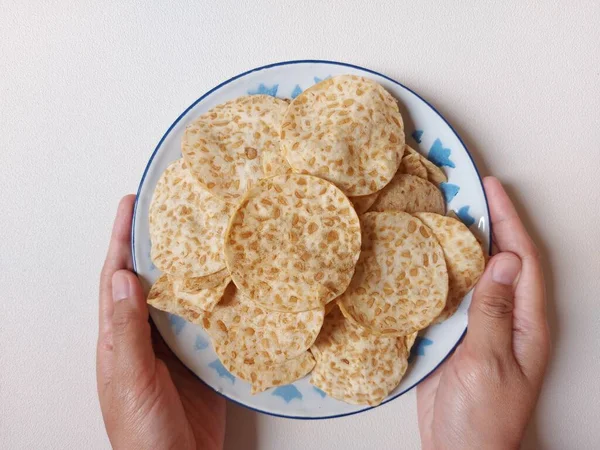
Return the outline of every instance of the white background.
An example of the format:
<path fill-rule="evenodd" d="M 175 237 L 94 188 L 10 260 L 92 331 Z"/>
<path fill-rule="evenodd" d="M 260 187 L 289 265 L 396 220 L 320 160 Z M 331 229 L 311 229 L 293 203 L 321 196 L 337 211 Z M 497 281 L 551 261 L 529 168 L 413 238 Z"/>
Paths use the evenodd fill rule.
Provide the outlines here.
<path fill-rule="evenodd" d="M 525 448 L 572 449 L 597 448 L 600 438 L 597 422 L 600 411 L 600 211 L 600 4 L 596 1 L 518 1 L 404 2 L 264 1 L 176 2 L 0 1 L 0 447 L 8 449 L 103 449 L 108 447 L 95 392 L 95 353 L 98 278 L 117 201 L 123 194 L 135 191 L 149 155 L 168 126 L 197 96 L 225 79 L 256 66 L 287 59 L 318 58 L 345 61 L 372 68 L 403 82 L 433 103 L 458 131 L 484 174 L 494 174 L 506 183 L 542 253 L 546 272 L 554 352 L 540 403 L 527 436 Z M 234 407 L 229 407 L 227 449 L 382 448 L 419 448 L 414 392 L 390 404 L 361 415 L 330 421 L 307 422 L 271 418 Z"/>

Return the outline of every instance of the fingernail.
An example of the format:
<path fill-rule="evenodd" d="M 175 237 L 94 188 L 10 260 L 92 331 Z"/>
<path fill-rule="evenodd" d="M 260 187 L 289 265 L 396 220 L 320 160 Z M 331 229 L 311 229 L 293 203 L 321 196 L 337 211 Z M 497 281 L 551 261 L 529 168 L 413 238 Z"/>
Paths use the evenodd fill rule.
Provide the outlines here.
<path fill-rule="evenodd" d="M 130 295 L 130 287 L 129 278 L 125 271 L 118 271 L 113 274 L 112 281 L 112 287 L 113 301 L 119 301 L 129 297 Z"/>
<path fill-rule="evenodd" d="M 517 278 L 521 270 L 521 260 L 515 255 L 508 254 L 501 256 L 496 259 L 492 268 L 492 280 L 497 283 L 504 285 L 512 285 Z"/>

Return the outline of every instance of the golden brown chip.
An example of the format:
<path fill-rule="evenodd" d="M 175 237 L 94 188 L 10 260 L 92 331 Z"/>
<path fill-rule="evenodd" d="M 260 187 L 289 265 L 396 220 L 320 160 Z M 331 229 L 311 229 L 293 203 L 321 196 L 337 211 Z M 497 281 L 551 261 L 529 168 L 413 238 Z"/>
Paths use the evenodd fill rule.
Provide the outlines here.
<path fill-rule="evenodd" d="M 405 153 L 402 159 L 399 171 L 401 173 L 413 175 L 426 180 L 428 179 L 428 175 L 427 171 L 425 167 L 422 163 L 419 155 L 412 153 Z"/>
<path fill-rule="evenodd" d="M 409 355 L 404 338 L 377 336 L 353 324 L 344 318 L 339 309 L 335 308 L 327 318 L 317 340 L 311 349 L 317 362 L 311 376 L 311 383 L 332 397 L 353 404 L 379 405 L 398 385 L 407 368 Z"/>
<path fill-rule="evenodd" d="M 345 195 L 332 184 L 322 179 L 307 175 L 292 174 L 278 176 L 262 180 L 246 195 L 231 219 L 225 240 L 225 253 L 227 265 L 235 284 L 247 298 L 269 310 L 288 312 L 300 312 L 322 307 L 342 293 L 350 282 L 360 251 L 360 226 L 356 212 Z"/>
<path fill-rule="evenodd" d="M 159 277 L 151 288 L 147 298 L 147 303 L 157 309 L 173 314 L 177 315 L 183 318 L 187 321 L 196 324 L 200 324 L 202 319 L 202 314 L 191 308 L 186 307 L 185 303 L 179 303 L 174 295 L 172 285 L 167 275 L 164 274 Z"/>
<path fill-rule="evenodd" d="M 362 215 L 364 213 L 369 210 L 369 209 L 377 199 L 379 195 L 379 191 L 374 193 L 362 196 L 354 197 L 350 197 L 349 199 L 353 205 L 358 215 Z"/>
<path fill-rule="evenodd" d="M 406 336 L 405 335 L 405 340 L 406 348 L 409 353 L 414 344 L 418 335 L 418 332 L 415 332 L 411 334 Z"/>
<path fill-rule="evenodd" d="M 416 155 L 419 157 L 421 163 L 425 168 L 427 172 L 427 179 L 431 182 L 437 186 L 442 183 L 448 181 L 447 177 L 441 168 L 437 166 L 422 155 L 418 152 L 407 145 L 406 144 L 405 150 L 405 154 L 409 154 Z"/>
<path fill-rule="evenodd" d="M 284 155 L 282 147 L 280 145 L 279 149 L 271 148 L 271 150 L 265 151 L 262 152 L 262 165 L 265 178 L 284 174 L 288 174 L 293 172 L 292 168 L 287 161 Z"/>
<path fill-rule="evenodd" d="M 185 304 L 186 307 L 196 310 L 200 313 L 204 311 L 211 311 L 214 307 L 221 299 L 231 279 L 227 270 L 223 270 L 212 275 L 206 277 L 186 279 L 174 278 L 172 280 L 174 293 L 180 303 Z"/>
<path fill-rule="evenodd" d="M 449 290 L 446 306 L 435 322 L 441 322 L 455 313 L 463 298 L 475 285 L 484 271 L 485 261 L 482 249 L 476 238 L 462 222 L 453 218 L 430 213 L 416 213 L 415 215 L 430 229 L 438 240 L 442 248 L 448 270 Z"/>
<path fill-rule="evenodd" d="M 434 185 L 428 181 L 413 175 L 398 173 L 393 179 L 381 192 L 379 196 L 369 211 L 404 211 L 409 213 L 418 212 L 434 212 L 439 214 L 443 214 L 445 210 L 445 204 L 443 196 L 440 190 Z"/>
<path fill-rule="evenodd" d="M 225 268 L 225 261 L 223 253 L 223 237 L 232 210 L 231 206 L 217 198 L 201 187 L 188 170 L 183 160 L 179 159 L 169 165 L 157 183 L 150 208 L 149 223 L 151 242 L 151 258 L 157 268 L 178 278 L 201 277 L 217 272 Z"/>
<path fill-rule="evenodd" d="M 352 75 L 342 75 L 325 80 L 306 90 L 293 100 L 285 114 L 281 128 L 281 144 L 284 154 L 294 171 L 315 175 L 329 180 L 341 189 L 347 196 L 360 196 L 370 194 L 380 190 L 391 180 L 398 168 L 404 152 L 404 125 L 395 99 L 380 85 L 372 80 Z"/>
<path fill-rule="evenodd" d="M 312 371 L 315 364 L 315 360 L 310 352 L 306 351 L 297 357 L 286 361 L 281 364 L 267 364 L 245 361 L 239 357 L 232 358 L 230 353 L 224 350 L 219 345 L 215 345 L 215 350 L 224 367 L 231 373 L 247 382 L 251 383 L 251 393 L 256 394 L 264 391 L 268 388 L 292 383 L 302 378 Z"/>
<path fill-rule="evenodd" d="M 344 315 L 375 333 L 388 335 L 405 336 L 428 326 L 444 308 L 448 292 L 448 275 L 443 253 L 439 243 L 430 230 L 418 219 L 405 212 L 371 212 L 361 216 L 362 238 L 362 252 L 351 284 L 337 302 Z"/>
<path fill-rule="evenodd" d="M 221 354 L 227 354 L 232 361 L 238 358 L 245 361 L 250 361 L 260 364 L 279 364 L 299 356 L 311 346 L 316 338 L 322 325 L 324 316 L 324 308 L 298 313 L 275 312 L 267 310 L 244 298 L 232 284 L 226 291 L 221 302 L 209 313 L 205 314 L 202 322 L 204 328 L 214 341 L 216 346 L 221 347 Z"/>
<path fill-rule="evenodd" d="M 225 268 L 220 271 L 203 277 L 179 278 L 171 277 L 173 282 L 175 291 L 194 292 L 203 289 L 212 288 L 220 285 L 225 279 L 230 278 L 229 271 Z"/>
<path fill-rule="evenodd" d="M 287 107 L 287 101 L 266 95 L 252 95 L 237 98 L 213 108 L 190 124 L 186 129 L 182 142 L 182 152 L 193 173 L 204 186 L 214 194 L 228 201 L 235 202 L 264 175 L 263 168 L 263 153 L 279 155 L 279 129 L 283 115 Z"/>

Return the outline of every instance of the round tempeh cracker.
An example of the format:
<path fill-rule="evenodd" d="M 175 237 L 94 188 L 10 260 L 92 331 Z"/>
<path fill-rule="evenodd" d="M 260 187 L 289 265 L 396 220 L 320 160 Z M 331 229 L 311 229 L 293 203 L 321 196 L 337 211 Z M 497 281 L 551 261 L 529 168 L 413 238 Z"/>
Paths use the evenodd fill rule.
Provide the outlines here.
<path fill-rule="evenodd" d="M 288 105 L 287 101 L 266 95 L 253 95 L 240 97 L 215 107 L 198 118 L 187 127 L 182 140 L 182 155 L 199 181 L 214 194 L 228 201 L 235 202 L 264 175 L 263 168 L 263 153 L 279 154 L 279 130 L 282 119 Z"/>
<path fill-rule="evenodd" d="M 266 178 L 267 177 L 284 174 L 289 174 L 293 172 L 291 167 L 282 155 L 268 154 L 264 159 L 265 162 L 263 166 Z M 369 209 L 378 197 L 379 191 L 374 193 L 361 196 L 349 197 L 349 199 L 354 207 L 358 215 L 361 215 Z"/>
<path fill-rule="evenodd" d="M 395 99 L 380 85 L 372 80 L 352 75 L 341 75 L 323 81 L 306 90 L 294 99 L 287 110 L 281 126 L 281 144 L 286 158 L 295 171 L 312 174 L 326 179 L 337 185 L 347 196 L 360 196 L 370 194 L 380 190 L 391 180 L 398 168 L 404 152 L 404 125 Z"/>
<path fill-rule="evenodd" d="M 171 277 L 176 294 L 178 291 L 185 292 L 194 292 L 203 289 L 213 288 L 218 286 L 226 279 L 230 278 L 230 274 L 226 268 L 209 275 L 201 277 L 181 278 Z"/>
<path fill-rule="evenodd" d="M 191 174 L 183 160 L 179 159 L 170 164 L 161 176 L 155 188 L 149 214 L 149 225 L 151 241 L 151 258 L 155 265 L 162 271 L 179 278 L 200 277 L 217 272 L 225 268 L 225 261 L 223 253 L 223 236 L 233 208 L 204 189 Z"/>
<path fill-rule="evenodd" d="M 428 181 L 413 175 L 398 173 L 394 177 L 390 183 L 383 189 L 369 211 L 402 211 L 410 213 L 419 212 L 434 212 L 440 214 L 444 214 L 445 208 L 445 204 L 443 196 L 440 190 L 434 185 Z"/>
<path fill-rule="evenodd" d="M 402 159 L 399 171 L 401 173 L 413 175 L 426 180 L 428 179 L 428 175 L 427 171 L 425 167 L 422 163 L 419 155 L 412 153 L 405 153 Z"/>
<path fill-rule="evenodd" d="M 349 197 L 349 199 L 353 205 L 358 215 L 362 215 L 364 213 L 369 210 L 369 209 L 374 203 L 377 199 L 379 195 L 380 191 L 374 193 L 362 196 L 354 197 Z"/>
<path fill-rule="evenodd" d="M 244 198 L 231 218 L 225 240 L 225 253 L 227 265 L 234 282 L 246 297 L 269 310 L 288 312 L 299 312 L 321 307 L 340 295 L 349 284 L 360 253 L 360 225 L 355 211 L 347 197 L 331 183 L 314 176 L 297 174 L 288 174 L 261 180 Z"/>
<path fill-rule="evenodd" d="M 227 270 L 223 270 L 207 277 L 182 279 L 178 278 L 172 278 L 173 290 L 180 304 L 185 304 L 186 307 L 193 309 L 200 313 L 207 311 L 211 311 L 219 302 L 223 296 L 226 288 L 229 284 L 231 279 Z"/>
<path fill-rule="evenodd" d="M 370 212 L 361 216 L 362 238 L 362 250 L 351 285 L 337 301 L 344 315 L 376 334 L 405 336 L 428 326 L 444 308 L 448 292 L 448 275 L 442 249 L 432 232 L 418 219 L 405 212 Z"/>
<path fill-rule="evenodd" d="M 235 376 L 251 384 L 251 394 L 257 394 L 271 387 L 290 384 L 302 378 L 311 372 L 315 365 L 315 360 L 311 353 L 306 351 L 297 357 L 286 361 L 281 364 L 266 364 L 260 363 L 248 364 L 238 357 L 232 358 L 230 354 L 217 344 L 214 345 L 217 355 L 225 368 Z"/>
<path fill-rule="evenodd" d="M 425 168 L 427 172 L 427 179 L 431 182 L 438 186 L 443 182 L 447 182 L 448 180 L 446 175 L 442 169 L 434 164 L 421 154 L 409 146 L 407 144 L 405 147 L 405 155 L 415 155 L 419 157 L 421 163 Z"/>
<path fill-rule="evenodd" d="M 196 324 L 200 324 L 203 315 L 194 309 L 186 307 L 185 303 L 178 302 L 173 292 L 173 286 L 167 274 L 162 274 L 156 281 L 150 290 L 147 299 L 147 303 L 157 309 L 173 314 L 177 315 L 183 318 L 187 321 Z"/>
<path fill-rule="evenodd" d="M 277 149 L 271 148 L 268 150 L 261 153 L 264 178 L 272 177 L 273 176 L 292 173 L 293 169 L 289 164 L 283 153 L 283 149 L 280 145 Z"/>
<path fill-rule="evenodd" d="M 435 321 L 438 323 L 448 318 L 455 313 L 463 298 L 475 285 L 481 276 L 485 268 L 485 259 L 481 246 L 473 234 L 462 222 L 451 217 L 443 216 L 431 213 L 416 213 L 415 215 L 432 231 L 442 247 L 448 271 L 449 288 L 448 297 L 445 308 Z"/>
<path fill-rule="evenodd" d="M 407 368 L 409 354 L 404 337 L 399 338 L 375 335 L 345 319 L 339 309 L 335 308 L 326 319 L 323 328 L 311 350 L 316 360 L 316 364 L 311 376 L 310 382 L 333 398 L 353 404 L 365 404 L 374 406 L 380 404 L 400 382 Z"/>
<path fill-rule="evenodd" d="M 205 314 L 202 320 L 202 325 L 217 345 L 221 347 L 221 353 L 229 355 L 232 360 L 240 358 L 248 364 L 279 364 L 299 356 L 311 346 L 316 338 L 322 325 L 324 317 L 324 308 L 298 313 L 290 313 L 269 311 L 244 298 L 238 289 L 231 285 L 226 291 L 221 302 L 209 313 Z"/>

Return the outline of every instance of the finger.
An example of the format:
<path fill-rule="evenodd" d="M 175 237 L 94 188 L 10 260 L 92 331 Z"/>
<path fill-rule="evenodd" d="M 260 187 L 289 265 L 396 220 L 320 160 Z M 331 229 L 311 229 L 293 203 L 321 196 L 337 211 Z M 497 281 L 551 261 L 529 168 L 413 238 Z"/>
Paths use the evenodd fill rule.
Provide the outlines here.
<path fill-rule="evenodd" d="M 492 257 L 473 294 L 473 298 L 469 310 L 468 329 L 465 341 L 470 348 L 487 353 L 491 352 L 503 355 L 512 355 L 512 340 L 514 297 L 514 289 L 522 267 L 521 260 L 515 254 L 508 252 L 503 252 Z"/>
<path fill-rule="evenodd" d="M 140 282 L 135 274 L 126 270 L 119 270 L 112 276 L 112 295 L 114 303 L 114 312 L 112 318 L 113 350 L 113 369 L 115 377 L 123 379 L 137 379 L 141 375 L 153 375 L 155 366 L 155 358 L 152 346 L 148 316 L 149 316 L 145 298 Z"/>
<path fill-rule="evenodd" d="M 512 203 L 501 184 L 495 177 L 486 177 L 484 180 L 484 185 L 490 209 L 490 213 L 494 240 L 500 251 L 509 251 L 517 255 L 522 259 L 535 256 L 537 254 L 537 250 L 520 219 Z"/>
<path fill-rule="evenodd" d="M 516 254 L 521 258 L 523 265 L 521 282 L 516 291 L 515 313 L 517 317 L 526 316 L 531 320 L 541 324 L 546 322 L 546 305 L 544 292 L 543 277 L 537 249 L 528 234 L 507 194 L 498 180 L 492 177 L 487 177 L 484 181 L 486 192 L 490 206 L 490 212 L 494 237 L 500 251 L 509 251 Z"/>
<path fill-rule="evenodd" d="M 510 251 L 516 254 L 521 258 L 522 264 L 521 274 L 515 291 L 514 304 L 514 323 L 515 335 L 517 339 L 527 337 L 527 341 L 531 341 L 536 345 L 524 347 L 531 348 L 532 352 L 542 352 L 540 347 L 547 346 L 548 336 L 548 331 L 543 273 L 537 249 L 528 234 L 507 194 L 498 180 L 489 176 L 483 181 L 490 206 L 490 211 L 495 241 L 501 251 Z M 515 349 L 523 347 L 516 342 Z M 524 355 L 526 361 L 532 355 Z M 537 345 L 538 349 L 534 349 Z"/>
<path fill-rule="evenodd" d="M 110 349 L 110 331 L 111 319 L 113 311 L 112 288 L 112 277 L 115 271 L 122 269 L 132 270 L 130 239 L 131 233 L 131 224 L 135 199 L 135 195 L 127 195 L 120 201 L 113 227 L 110 244 L 104 265 L 102 270 L 100 282 L 99 309 L 99 338 L 101 342 L 105 341 L 108 348 Z"/>

